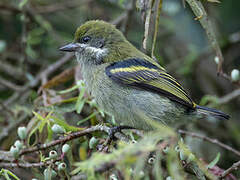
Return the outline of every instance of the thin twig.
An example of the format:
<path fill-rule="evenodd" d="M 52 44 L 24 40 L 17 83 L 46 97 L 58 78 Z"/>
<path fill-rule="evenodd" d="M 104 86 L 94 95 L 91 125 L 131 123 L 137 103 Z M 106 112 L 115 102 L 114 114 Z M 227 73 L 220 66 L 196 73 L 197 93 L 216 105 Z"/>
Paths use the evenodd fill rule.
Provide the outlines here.
<path fill-rule="evenodd" d="M 159 24 L 160 15 L 162 7 L 162 0 L 159 0 L 158 6 L 157 7 L 156 18 L 155 23 L 154 34 L 153 38 L 152 49 L 151 56 L 154 57 L 154 53 L 156 42 L 158 32 Z"/>
<path fill-rule="evenodd" d="M 11 82 L 8 80 L 6 80 L 0 77 L 0 84 L 1 84 L 6 87 L 15 91 L 22 91 L 23 87 L 15 84 Z"/>
<path fill-rule="evenodd" d="M 219 73 L 220 76 L 229 81 L 236 85 L 240 86 L 240 81 L 233 82 L 231 76 L 230 76 L 222 71 L 222 72 Z"/>
<path fill-rule="evenodd" d="M 110 132 L 110 127 L 105 126 L 101 125 L 96 125 L 98 126 L 93 126 L 84 130 L 83 130 L 76 132 L 70 134 L 60 139 L 52 141 L 52 142 L 45 144 L 44 144 L 30 148 L 24 149 L 20 152 L 20 156 L 24 154 L 30 153 L 41 150 L 44 150 L 48 148 L 59 144 L 63 144 L 67 142 L 80 137 L 96 131 L 102 131 L 108 133 Z M 118 139 L 125 140 L 127 139 L 120 134 L 121 133 L 116 133 L 115 135 Z"/>
<path fill-rule="evenodd" d="M 184 135 L 188 135 L 194 137 L 210 142 L 230 151 L 239 156 L 240 156 L 240 152 L 237 150 L 236 150 L 233 148 L 221 142 L 216 139 L 213 139 L 199 134 L 195 133 L 182 130 L 178 130 L 179 133 Z"/>
<path fill-rule="evenodd" d="M 13 167 L 24 168 L 28 168 L 41 167 L 46 166 L 50 164 L 52 164 L 57 161 L 61 160 L 61 158 L 57 158 L 56 160 L 52 161 L 50 160 L 45 162 L 31 163 L 26 162 L 22 163 L 18 163 L 10 162 L 12 163 L 6 162 L 1 162 L 0 165 L 1 168 Z"/>
<path fill-rule="evenodd" d="M 240 89 L 237 89 L 228 94 L 218 99 L 218 104 L 223 104 L 227 103 L 232 100 L 239 96 L 240 96 Z"/>
<path fill-rule="evenodd" d="M 239 161 L 235 163 L 231 166 L 231 167 L 226 170 L 221 174 L 220 178 L 224 178 L 225 177 L 233 171 L 238 169 L 240 166 L 240 161 Z"/>
<path fill-rule="evenodd" d="M 0 150 L 0 160 L 3 161 L 13 161 L 14 159 L 14 158 L 11 153 L 10 151 L 4 151 Z"/>
<path fill-rule="evenodd" d="M 7 106 L 18 99 L 23 93 L 27 93 L 26 92 L 29 88 L 33 88 L 33 87 L 37 86 L 40 81 L 42 76 L 44 75 L 48 76 L 52 73 L 56 71 L 60 67 L 67 62 L 73 57 L 73 55 L 69 53 L 66 53 L 65 55 L 56 62 L 50 65 L 43 71 L 39 73 L 33 81 L 29 81 L 27 84 L 22 87 L 20 93 L 19 91 L 14 93 L 9 99 L 2 104 L 5 106 Z M 0 109 L 1 111 L 1 106 Z"/>
<path fill-rule="evenodd" d="M 3 60 L 1 62 L 0 70 L 5 73 L 9 75 L 13 78 L 18 80 L 22 80 L 23 78 L 23 74 L 24 76 L 22 69 L 18 68 L 20 67 L 15 67 L 9 63 L 4 61 L 6 58 L 7 60 L 7 57 L 3 57 Z M 19 56 L 18 57 L 19 59 Z"/>
<path fill-rule="evenodd" d="M 147 43 L 148 37 L 150 26 L 151 15 L 152 13 L 153 0 L 149 0 L 147 8 L 147 13 L 145 21 L 145 29 L 144 33 L 143 46 L 144 49 L 147 50 Z"/>
<path fill-rule="evenodd" d="M 211 21 L 210 21 L 206 12 L 201 2 L 202 1 L 194 0 L 186 0 L 190 6 L 192 10 L 197 17 L 195 19 L 200 21 L 201 24 L 205 31 L 213 49 L 215 50 L 216 54 L 216 55 L 219 59 L 218 67 L 217 70 L 218 74 L 221 74 L 222 72 L 222 66 L 224 59 L 219 45 L 213 28 L 212 25 Z"/>

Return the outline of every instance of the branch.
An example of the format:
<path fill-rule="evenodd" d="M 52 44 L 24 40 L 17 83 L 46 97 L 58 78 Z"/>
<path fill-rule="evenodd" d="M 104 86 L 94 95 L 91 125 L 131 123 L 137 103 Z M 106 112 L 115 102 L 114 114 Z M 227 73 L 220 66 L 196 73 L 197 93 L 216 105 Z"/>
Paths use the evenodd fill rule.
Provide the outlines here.
<path fill-rule="evenodd" d="M 220 59 L 219 60 L 218 66 L 217 69 L 217 74 L 235 84 L 239 86 L 240 86 L 240 82 L 239 81 L 235 82 L 232 81 L 230 76 L 225 73 L 224 73 L 222 68 L 224 59 L 219 45 L 211 22 L 209 19 L 207 14 L 201 2 L 202 1 L 194 0 L 186 0 L 190 6 L 193 12 L 197 17 L 196 16 L 195 20 L 199 20 L 203 28 L 206 32 L 206 34 L 211 45 L 213 50 L 216 52 L 216 58 Z"/>
<path fill-rule="evenodd" d="M 217 145 L 227 150 L 232 152 L 238 156 L 240 156 L 240 152 L 225 144 L 221 142 L 216 139 L 213 139 L 199 134 L 195 133 L 182 130 L 178 130 L 178 131 L 180 134 L 187 135 L 201 139 L 205 141 L 207 141 Z"/>
<path fill-rule="evenodd" d="M 164 0 L 159 0 L 157 7 L 156 17 L 155 22 L 154 34 L 153 39 L 152 48 L 151 57 L 154 57 L 154 52 L 156 43 L 157 37 L 158 32 L 159 24 L 160 15 L 162 7 L 162 1 Z"/>
<path fill-rule="evenodd" d="M 231 166 L 231 167 L 224 171 L 220 176 L 221 179 L 228 175 L 229 174 L 233 171 L 238 169 L 240 166 L 240 161 L 239 161 L 235 163 Z"/>
<path fill-rule="evenodd" d="M 36 86 L 40 81 L 42 76 L 45 75 L 49 76 L 49 75 L 57 70 L 61 66 L 66 63 L 70 59 L 74 56 L 73 55 L 69 53 L 65 53 L 67 54 L 65 55 L 56 62 L 48 66 L 48 68 L 43 71 L 39 73 L 33 81 L 30 81 L 25 85 L 21 88 L 21 91 L 18 91 L 13 94 L 10 98 L 3 103 L 4 106 L 7 106 L 13 102 L 17 99 L 30 88 L 32 88 Z M 0 106 L 0 110 L 2 109 Z"/>
<path fill-rule="evenodd" d="M 223 104 L 227 103 L 237 97 L 240 96 L 240 89 L 237 89 L 228 94 L 218 99 L 218 104 Z"/>
<path fill-rule="evenodd" d="M 0 150 L 0 160 L 7 161 L 13 161 L 14 159 L 12 155 L 9 151 L 4 151 Z"/>
<path fill-rule="evenodd" d="M 0 84 L 1 84 L 6 87 L 15 91 L 22 91 L 23 87 L 15 84 L 11 82 L 8 80 L 6 80 L 0 77 Z"/>
<path fill-rule="evenodd" d="M 222 66 L 224 59 L 220 48 L 211 22 L 209 19 L 207 14 L 201 2 L 202 1 L 194 0 L 186 0 L 190 6 L 192 10 L 197 17 L 196 16 L 195 20 L 199 20 L 202 26 L 206 32 L 208 38 L 210 42 L 213 49 L 215 50 L 216 54 L 216 55 L 219 59 L 218 67 L 217 70 L 218 74 L 220 74 L 224 71 L 222 71 Z"/>
<path fill-rule="evenodd" d="M 30 168 L 39 167 L 48 166 L 46 165 L 52 164 L 57 161 L 61 160 L 61 158 L 57 158 L 56 160 L 52 161 L 50 160 L 46 162 L 32 163 L 27 163 L 29 162 L 23 163 L 15 163 L 1 162 L 0 165 L 1 168 L 13 167 L 24 168 Z"/>
<path fill-rule="evenodd" d="M 147 50 L 147 46 L 148 36 L 150 28 L 150 23 L 152 11 L 153 4 L 154 2 L 153 0 L 149 0 L 148 2 L 147 9 L 147 15 L 146 15 L 144 32 L 143 47 L 146 51 Z"/>
<path fill-rule="evenodd" d="M 41 145 L 30 148 L 24 149 L 20 152 L 20 156 L 24 154 L 30 153 L 41 150 L 44 150 L 56 145 L 61 144 L 63 144 L 67 142 L 80 137 L 96 131 L 102 131 L 108 133 L 109 133 L 111 128 L 106 126 L 100 125 L 96 125 L 98 126 L 93 126 L 84 130 L 83 130 L 76 132 L 70 134 L 60 139 L 52 141 L 52 142 L 45 144 L 41 144 Z M 115 135 L 118 139 L 126 141 L 126 140 L 125 136 L 121 135 L 120 133 L 116 133 Z"/>

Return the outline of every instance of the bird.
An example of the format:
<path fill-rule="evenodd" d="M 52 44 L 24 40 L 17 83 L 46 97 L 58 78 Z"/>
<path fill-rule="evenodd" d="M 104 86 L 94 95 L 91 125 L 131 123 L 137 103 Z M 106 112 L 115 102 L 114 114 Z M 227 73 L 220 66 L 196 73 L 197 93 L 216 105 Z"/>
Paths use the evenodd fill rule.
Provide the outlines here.
<path fill-rule="evenodd" d="M 154 121 L 166 126 L 176 128 L 183 124 L 190 122 L 195 119 L 207 118 L 222 119 L 229 119 L 230 116 L 218 110 L 198 105 L 194 102 L 178 81 L 167 72 L 162 66 L 149 56 L 139 50 L 132 44 L 128 41 L 121 31 L 111 24 L 102 20 L 90 20 L 79 26 L 76 31 L 73 42 L 65 45 L 59 48 L 59 51 L 74 52 L 78 63 L 80 64 L 83 78 L 87 91 L 95 100 L 100 109 L 113 116 L 117 125 L 122 126 L 127 126 L 142 130 L 153 130 L 154 128 L 150 121 Z"/>

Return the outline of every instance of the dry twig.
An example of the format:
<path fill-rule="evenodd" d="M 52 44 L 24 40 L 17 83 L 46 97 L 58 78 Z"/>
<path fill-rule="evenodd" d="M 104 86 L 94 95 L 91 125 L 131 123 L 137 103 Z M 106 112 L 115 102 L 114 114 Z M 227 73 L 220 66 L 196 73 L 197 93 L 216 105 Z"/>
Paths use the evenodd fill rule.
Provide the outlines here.
<path fill-rule="evenodd" d="M 205 31 L 213 49 L 215 50 L 216 54 L 216 55 L 219 59 L 218 67 L 217 71 L 219 75 L 220 74 L 223 72 L 222 67 L 222 66 L 224 59 L 220 48 L 211 22 L 201 2 L 202 1 L 194 0 L 186 0 L 190 6 L 192 10 L 197 17 L 195 19 L 200 21 L 201 24 Z"/>
<path fill-rule="evenodd" d="M 240 97 L 240 89 L 237 89 L 228 94 L 218 99 L 218 104 L 223 104 L 227 103 L 232 100 L 238 97 L 239 95 Z"/>
<path fill-rule="evenodd" d="M 229 151 L 233 152 L 235 154 L 240 157 L 240 152 L 237 150 L 236 150 L 233 148 L 221 142 L 216 139 L 213 139 L 199 134 L 195 133 L 182 130 L 178 130 L 179 133 L 184 135 L 188 135 L 189 136 L 194 137 L 210 142 L 219 146 L 223 148 L 228 150 Z"/>
<path fill-rule="evenodd" d="M 154 57 L 154 53 L 156 42 L 158 32 L 159 24 L 160 15 L 162 7 L 162 0 L 159 0 L 159 2 L 157 6 L 156 18 L 155 23 L 154 34 L 153 38 L 152 49 L 151 56 Z"/>
<path fill-rule="evenodd" d="M 76 132 L 70 134 L 60 139 L 58 139 L 46 144 L 44 144 L 30 148 L 24 149 L 20 152 L 20 156 L 25 154 L 30 153 L 37 151 L 48 149 L 48 148 L 59 144 L 63 144 L 67 142 L 80 137 L 96 131 L 102 131 L 108 133 L 109 133 L 111 128 L 106 126 L 100 125 L 96 125 L 98 126 L 93 126 L 84 130 L 83 130 Z M 121 135 L 122 134 L 116 133 L 115 136 L 119 139 L 126 141 L 126 137 Z"/>
<path fill-rule="evenodd" d="M 150 26 L 150 23 L 152 11 L 153 2 L 154 2 L 153 0 L 149 0 L 148 3 L 147 9 L 147 13 L 145 21 L 145 29 L 144 33 L 143 46 L 144 49 L 147 50 L 147 43 Z"/>
<path fill-rule="evenodd" d="M 229 168 L 222 173 L 220 177 L 221 179 L 225 177 L 231 173 L 232 171 L 237 170 L 240 166 L 240 161 L 239 161 L 235 163 Z"/>
<path fill-rule="evenodd" d="M 6 162 L 2 162 L 0 163 L 0 167 L 4 168 L 11 167 L 26 168 L 42 167 L 45 166 L 52 164 L 57 161 L 61 160 L 61 158 L 59 158 L 53 161 L 40 162 L 36 163 L 30 163 L 26 162 L 22 163 L 18 163 L 10 162 L 12 163 Z"/>

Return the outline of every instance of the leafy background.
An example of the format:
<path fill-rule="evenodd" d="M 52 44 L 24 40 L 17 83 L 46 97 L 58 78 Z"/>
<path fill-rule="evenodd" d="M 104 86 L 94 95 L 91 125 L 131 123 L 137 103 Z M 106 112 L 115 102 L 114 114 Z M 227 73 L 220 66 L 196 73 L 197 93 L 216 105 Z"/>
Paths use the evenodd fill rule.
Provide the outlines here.
<path fill-rule="evenodd" d="M 54 170 L 58 173 L 57 178 L 68 178 L 139 179 L 164 179 L 170 176 L 174 179 L 203 179 L 207 177 L 214 180 L 211 173 L 216 174 L 230 167 L 239 160 L 239 156 L 217 145 L 185 135 L 184 142 L 188 148 L 181 144 L 177 146 L 178 135 L 170 129 L 156 125 L 160 133 L 154 133 L 149 137 L 140 138 L 136 133 L 127 132 L 131 140 L 138 143 L 129 145 L 121 141 L 114 142 L 105 152 L 99 152 L 99 147 L 109 138 L 105 132 L 92 132 L 86 135 L 67 142 L 70 146 L 68 153 L 56 161 L 65 162 L 68 168 L 64 171 L 58 170 L 58 165 L 48 159 L 48 153 L 53 149 L 57 151 L 59 157 L 63 155 L 61 150 L 63 143 L 19 157 L 17 162 L 9 151 L 14 142 L 18 139 L 17 128 L 24 125 L 27 129 L 27 138 L 23 141 L 25 148 L 37 147 L 37 145 L 55 141 L 63 136 L 53 132 L 52 127 L 55 123 L 65 129 L 65 138 L 69 134 L 100 123 L 114 120 L 106 114 L 103 117 L 103 112 L 95 105 L 94 101 L 86 92 L 81 80 L 81 68 L 77 64 L 72 54 L 64 54 L 58 51 L 59 47 L 71 41 L 76 28 L 87 20 L 98 19 L 104 20 L 115 24 L 135 46 L 150 55 L 155 29 L 157 6 L 159 1 L 155 1 L 152 10 L 153 14 L 150 23 L 146 51 L 143 47 L 144 34 L 146 31 L 144 21 L 148 10 L 140 5 L 149 2 L 139 0 L 136 6 L 135 1 L 119 0 L 51 0 L 24 0 L 20 1 L 10 0 L 0 0 L 0 150 L 0 174 L 4 178 L 16 175 L 19 179 L 43 178 L 44 169 Z M 240 111 L 239 82 L 232 82 L 231 73 L 233 69 L 239 69 L 240 63 L 240 26 L 239 15 L 240 2 L 231 0 L 221 2 L 201 1 L 212 23 L 214 31 L 222 51 L 224 59 L 223 70 L 227 78 L 223 75 L 217 76 L 216 54 L 212 49 L 204 28 L 200 25 L 199 20 L 194 20 L 195 16 L 187 2 L 178 0 L 163 0 L 156 41 L 154 55 L 161 65 L 165 67 L 171 74 L 179 80 L 194 100 L 202 105 L 218 108 L 232 116 L 231 120 L 223 122 L 211 122 L 207 120 L 202 120 L 193 124 L 189 124 L 182 128 L 220 141 L 234 149 L 240 149 L 240 130 L 239 115 Z M 30 168 L 12 168 L 9 162 L 16 163 L 38 163 L 37 168 L 30 164 Z M 213 162 L 213 170 L 206 171 L 205 167 L 199 159 L 203 160 L 206 164 Z M 170 139 L 174 139 L 167 146 L 158 142 L 161 140 Z M 179 159 L 179 151 L 175 151 L 176 146 L 181 148 L 181 152 L 187 157 Z M 235 179 L 240 178 L 239 172 L 234 170 Z M 186 169 L 186 164 L 190 164 L 191 173 Z M 153 156 L 154 163 L 148 163 Z M 113 168 L 105 168 L 110 164 Z M 231 174 L 227 178 L 234 179 Z M 49 173 L 45 178 L 50 178 Z"/>

